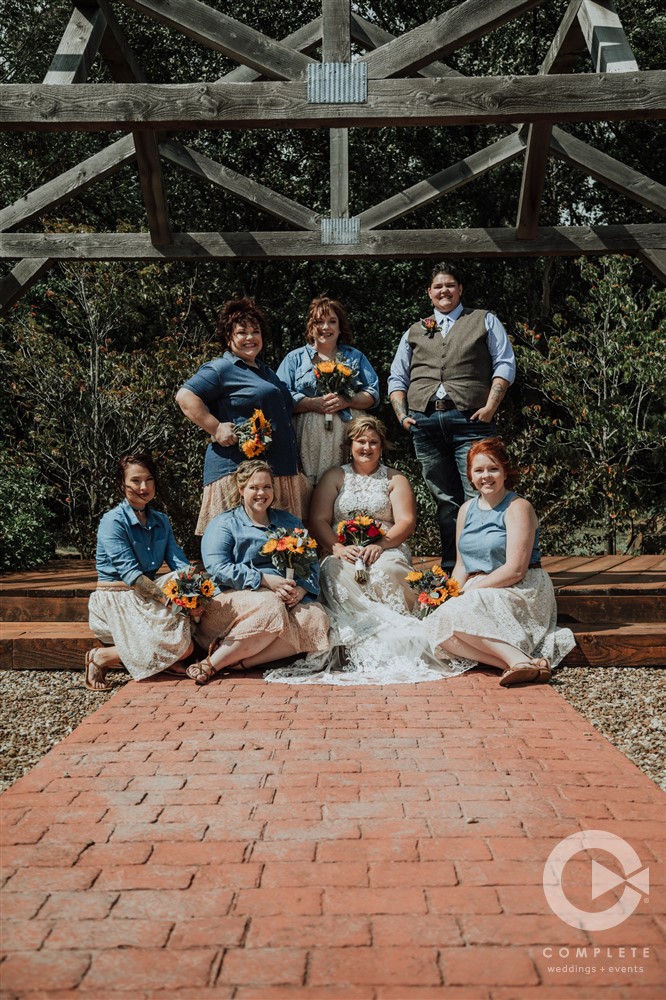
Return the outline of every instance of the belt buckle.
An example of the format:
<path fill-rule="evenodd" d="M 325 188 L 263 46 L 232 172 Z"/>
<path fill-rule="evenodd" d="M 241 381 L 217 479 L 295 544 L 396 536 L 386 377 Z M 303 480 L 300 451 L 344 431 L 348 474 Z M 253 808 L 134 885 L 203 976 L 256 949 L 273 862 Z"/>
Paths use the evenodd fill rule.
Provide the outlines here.
<path fill-rule="evenodd" d="M 434 404 L 435 410 L 439 412 L 444 412 L 447 408 L 446 401 L 442 399 L 435 399 Z"/>

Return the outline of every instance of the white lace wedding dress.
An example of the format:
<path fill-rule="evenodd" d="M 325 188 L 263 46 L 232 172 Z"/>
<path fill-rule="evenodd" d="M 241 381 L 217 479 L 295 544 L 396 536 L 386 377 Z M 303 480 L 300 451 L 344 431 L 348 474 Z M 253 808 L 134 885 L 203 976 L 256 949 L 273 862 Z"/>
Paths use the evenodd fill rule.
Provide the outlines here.
<path fill-rule="evenodd" d="M 410 683 L 437 680 L 452 672 L 432 656 L 424 623 L 409 614 L 415 598 L 405 579 L 411 568 L 409 548 L 404 544 L 398 548 L 386 550 L 369 569 L 369 580 L 363 584 L 354 581 L 354 564 L 330 555 L 324 559 L 321 568 L 322 601 L 328 612 L 331 623 L 330 639 L 331 648 L 327 653 L 311 654 L 289 666 L 269 671 L 264 677 L 271 682 L 350 684 Z M 379 520 L 386 530 L 393 525 L 387 468 L 382 465 L 370 477 L 356 474 L 351 465 L 344 465 L 344 484 L 334 503 L 333 526 L 356 511 Z"/>

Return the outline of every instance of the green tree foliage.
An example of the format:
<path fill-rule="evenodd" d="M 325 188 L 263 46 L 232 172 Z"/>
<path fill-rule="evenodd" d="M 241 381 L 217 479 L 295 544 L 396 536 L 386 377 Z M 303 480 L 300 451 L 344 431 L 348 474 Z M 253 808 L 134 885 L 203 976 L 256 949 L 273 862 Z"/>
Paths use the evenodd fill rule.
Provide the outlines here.
<path fill-rule="evenodd" d="M 522 411 L 527 420 L 521 440 L 532 487 L 538 493 L 545 532 L 564 549 L 572 544 L 574 528 L 585 530 L 588 547 L 602 538 L 607 553 L 614 553 L 618 544 L 625 550 L 635 544 L 639 531 L 649 531 L 663 505 L 666 377 L 666 292 L 649 289 L 645 294 L 635 293 L 633 277 L 638 261 L 617 257 L 579 263 L 587 294 L 567 298 L 566 312 L 554 314 L 548 333 L 525 327 L 516 351 L 523 374 L 523 386 L 530 398 Z"/>

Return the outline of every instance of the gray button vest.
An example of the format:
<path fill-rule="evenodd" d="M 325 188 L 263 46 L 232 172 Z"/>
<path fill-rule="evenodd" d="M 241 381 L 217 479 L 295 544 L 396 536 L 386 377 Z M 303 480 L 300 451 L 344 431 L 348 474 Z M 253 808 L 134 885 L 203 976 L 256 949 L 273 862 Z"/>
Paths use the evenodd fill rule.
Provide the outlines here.
<path fill-rule="evenodd" d="M 425 411 L 427 404 L 442 383 L 457 409 L 464 410 L 474 410 L 486 404 L 492 378 L 493 363 L 487 345 L 487 331 L 485 325 L 486 311 L 475 309 L 463 309 L 462 313 L 454 323 L 444 339 L 437 330 L 431 335 L 419 321 L 411 326 L 408 332 L 408 341 L 412 350 L 409 387 L 407 395 L 409 408 L 419 412 Z"/>

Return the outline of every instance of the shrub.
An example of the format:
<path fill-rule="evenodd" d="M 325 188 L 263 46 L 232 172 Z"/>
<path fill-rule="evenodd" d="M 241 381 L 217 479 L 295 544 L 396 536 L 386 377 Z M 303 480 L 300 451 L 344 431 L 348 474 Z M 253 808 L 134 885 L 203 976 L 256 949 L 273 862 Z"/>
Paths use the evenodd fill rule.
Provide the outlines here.
<path fill-rule="evenodd" d="M 0 506 L 3 511 L 3 517 L 0 523 L 0 571 L 27 570 L 44 563 L 53 557 L 55 545 L 51 528 L 52 516 L 47 503 L 49 490 L 39 482 L 36 470 L 28 465 L 22 465 L 6 454 L 0 453 Z"/>

